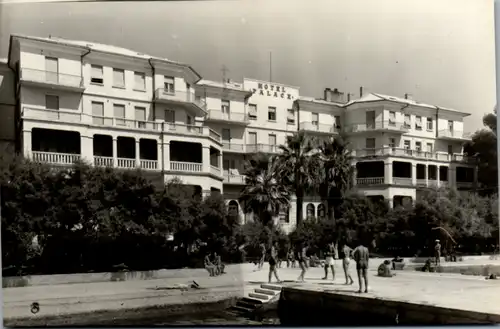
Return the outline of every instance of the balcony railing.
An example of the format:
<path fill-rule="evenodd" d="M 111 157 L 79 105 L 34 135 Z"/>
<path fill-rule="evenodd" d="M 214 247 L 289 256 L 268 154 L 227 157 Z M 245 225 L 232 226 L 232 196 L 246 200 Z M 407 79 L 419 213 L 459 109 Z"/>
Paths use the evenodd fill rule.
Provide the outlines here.
<path fill-rule="evenodd" d="M 137 164 L 135 159 L 125 158 L 117 158 L 117 168 L 126 169 L 132 169 L 137 167 Z"/>
<path fill-rule="evenodd" d="M 155 89 L 155 100 L 159 101 L 179 103 L 190 103 L 194 104 L 200 108 L 206 111 L 206 103 L 203 99 L 195 97 L 195 92 L 177 91 L 170 91 L 166 89 L 162 88 Z"/>
<path fill-rule="evenodd" d="M 324 124 L 320 123 L 316 123 L 305 121 L 301 122 L 300 121 L 299 128 L 300 130 L 316 132 L 323 133 L 330 133 L 332 134 L 339 133 L 339 129 L 334 125 Z"/>
<path fill-rule="evenodd" d="M 470 139 L 472 135 L 472 133 L 464 133 L 464 132 L 460 130 L 455 130 L 445 129 L 443 130 L 439 130 L 438 134 L 438 138 L 442 138 L 459 139 Z"/>
<path fill-rule="evenodd" d="M 352 151 L 352 155 L 355 157 L 380 156 L 396 156 L 417 158 L 426 159 L 431 159 L 443 161 L 449 161 L 468 162 L 473 161 L 473 158 L 466 156 L 462 154 L 451 154 L 444 152 L 428 152 L 419 150 L 415 150 L 402 148 L 382 147 L 384 148 L 362 149 L 357 149 Z"/>
<path fill-rule="evenodd" d="M 418 179 L 416 180 L 417 186 L 422 187 L 427 187 L 427 180 L 425 179 Z"/>
<path fill-rule="evenodd" d="M 356 184 L 362 186 L 373 185 L 377 185 L 384 184 L 384 177 L 370 177 L 368 178 L 357 178 L 356 180 Z"/>
<path fill-rule="evenodd" d="M 221 174 L 221 169 L 215 166 L 211 165 L 210 168 L 210 172 L 215 175 L 218 176 L 222 175 Z"/>
<path fill-rule="evenodd" d="M 225 174 L 224 177 L 224 183 L 227 184 L 244 184 L 246 183 L 244 175 L 235 175 Z"/>
<path fill-rule="evenodd" d="M 95 166 L 104 167 L 113 167 L 114 165 L 114 161 L 113 157 L 95 156 L 94 157 L 94 164 Z"/>
<path fill-rule="evenodd" d="M 245 150 L 245 144 L 240 144 L 227 142 L 223 142 L 223 150 L 225 151 L 244 152 Z"/>
<path fill-rule="evenodd" d="M 398 122 L 389 120 L 387 121 L 378 121 L 368 124 L 366 123 L 354 124 L 347 126 L 347 132 L 351 132 L 353 133 L 357 132 L 376 131 L 384 130 L 388 131 L 399 132 L 403 133 L 408 131 L 408 127 L 402 122 Z"/>
<path fill-rule="evenodd" d="M 412 178 L 404 177 L 394 177 L 392 178 L 393 184 L 398 185 L 403 185 L 407 186 L 408 185 L 412 185 Z"/>
<path fill-rule="evenodd" d="M 141 159 L 140 162 L 140 168 L 146 170 L 158 170 L 158 161 L 156 160 L 149 160 Z"/>
<path fill-rule="evenodd" d="M 97 125 L 110 126 L 133 129 L 148 130 L 161 131 L 162 127 L 162 123 L 147 121 L 135 120 L 123 118 L 92 115 L 92 124 Z"/>
<path fill-rule="evenodd" d="M 203 164 L 201 163 L 181 162 L 177 161 L 171 161 L 170 164 L 170 170 L 174 171 L 195 172 L 202 172 L 203 170 Z"/>
<path fill-rule="evenodd" d="M 472 182 L 458 182 L 457 180 L 456 184 L 457 188 L 472 188 L 474 187 L 474 183 Z"/>
<path fill-rule="evenodd" d="M 57 85 L 65 87 L 80 89 L 84 88 L 83 80 L 81 76 L 75 75 L 65 74 L 61 73 L 35 69 L 26 68 L 22 68 L 20 74 L 20 78 L 22 81 L 26 81 L 53 85 Z"/>
<path fill-rule="evenodd" d="M 220 134 L 206 126 L 201 126 L 189 125 L 174 123 L 165 123 L 164 128 L 163 128 L 165 132 L 169 132 L 171 133 L 176 132 L 186 134 L 204 136 L 208 136 L 217 141 L 217 142 L 221 142 L 221 138 Z"/>
<path fill-rule="evenodd" d="M 80 160 L 81 156 L 78 154 L 71 154 L 51 152 L 32 151 L 33 161 L 38 162 L 50 164 L 63 165 L 71 165 Z"/>
<path fill-rule="evenodd" d="M 251 153 L 263 152 L 264 153 L 275 153 L 279 152 L 279 147 L 278 145 L 260 144 L 247 144 L 246 147 L 246 152 Z"/>
<path fill-rule="evenodd" d="M 34 119 L 55 121 L 59 121 L 71 123 L 79 123 L 83 121 L 83 114 L 77 110 L 73 111 L 61 110 L 41 109 L 28 107 L 23 107 L 21 115 L 22 118 L 30 119 Z"/>
<path fill-rule="evenodd" d="M 227 121 L 230 122 L 246 123 L 250 122 L 248 117 L 245 113 L 231 112 L 227 113 L 220 110 L 209 110 L 206 118 L 209 120 Z"/>

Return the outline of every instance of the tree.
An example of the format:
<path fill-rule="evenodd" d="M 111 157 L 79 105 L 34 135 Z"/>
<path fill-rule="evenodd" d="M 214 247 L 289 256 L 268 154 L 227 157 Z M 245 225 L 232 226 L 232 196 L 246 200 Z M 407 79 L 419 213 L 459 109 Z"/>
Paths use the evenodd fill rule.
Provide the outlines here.
<path fill-rule="evenodd" d="M 273 217 L 279 215 L 280 210 L 288 209 L 290 202 L 290 191 L 288 186 L 282 183 L 280 174 L 281 168 L 279 163 L 275 158 L 271 158 L 263 154 L 258 154 L 254 159 L 250 160 L 244 173 L 246 184 L 241 193 L 239 198 L 240 204 L 244 205 L 245 212 L 252 212 L 265 225 L 270 225 L 273 221 Z"/>
<path fill-rule="evenodd" d="M 322 165 L 317 167 L 319 180 L 319 194 L 324 202 L 326 202 L 327 206 L 328 218 L 333 221 L 336 216 L 341 217 L 339 208 L 345 195 L 351 186 L 354 169 L 352 165 L 352 159 L 350 151 L 347 144 L 342 137 L 336 137 L 331 140 L 322 142 L 319 147 L 321 151 L 320 156 L 321 159 L 320 164 Z"/>
<path fill-rule="evenodd" d="M 276 175 L 281 178 L 280 180 L 294 190 L 297 204 L 296 211 L 297 225 L 300 226 L 303 221 L 303 199 L 306 194 L 317 192 L 319 184 L 319 178 L 317 175 L 317 169 L 320 164 L 319 152 L 320 152 L 318 141 L 301 131 L 288 138 L 285 145 L 280 145 L 281 153 L 275 158 L 278 163 Z"/>
<path fill-rule="evenodd" d="M 498 174 L 497 151 L 497 114 L 495 109 L 494 113 L 487 114 L 483 118 L 483 123 L 487 129 L 480 130 L 473 134 L 472 140 L 464 145 L 464 152 L 467 156 L 475 158 L 478 168 L 478 181 L 481 194 L 493 194 L 498 193 Z"/>

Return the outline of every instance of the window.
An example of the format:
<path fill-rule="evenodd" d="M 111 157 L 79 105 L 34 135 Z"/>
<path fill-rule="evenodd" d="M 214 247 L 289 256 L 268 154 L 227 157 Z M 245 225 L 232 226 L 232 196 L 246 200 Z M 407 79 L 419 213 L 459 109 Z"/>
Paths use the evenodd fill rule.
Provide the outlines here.
<path fill-rule="evenodd" d="M 334 118 L 335 122 L 335 126 L 337 129 L 341 129 L 341 117 L 339 116 L 335 116 Z"/>
<path fill-rule="evenodd" d="M 96 124 L 103 125 L 104 123 L 104 103 L 100 102 L 92 102 L 92 107 L 93 123 Z"/>
<path fill-rule="evenodd" d="M 251 145 L 256 145 L 257 143 L 257 133 L 255 132 L 249 132 L 249 139 L 248 143 Z"/>
<path fill-rule="evenodd" d="M 135 119 L 137 122 L 137 127 L 140 128 L 146 128 L 146 109 L 143 107 L 135 107 Z"/>
<path fill-rule="evenodd" d="M 318 126 L 319 122 L 319 117 L 318 113 L 312 113 L 312 125 L 314 126 Z"/>
<path fill-rule="evenodd" d="M 248 107 L 249 112 L 248 115 L 250 120 L 257 120 L 257 106 L 254 104 L 249 104 Z"/>
<path fill-rule="evenodd" d="M 95 65 L 91 65 L 91 83 L 103 85 L 103 67 L 101 66 Z"/>
<path fill-rule="evenodd" d="M 427 129 L 428 131 L 432 131 L 433 129 L 433 119 L 428 117 L 427 120 Z"/>
<path fill-rule="evenodd" d="M 230 129 L 224 128 L 222 130 L 222 140 L 225 142 L 229 142 L 231 139 L 231 133 Z"/>
<path fill-rule="evenodd" d="M 145 84 L 145 74 L 140 72 L 134 72 L 134 89 L 137 90 L 143 91 L 146 89 Z"/>
<path fill-rule="evenodd" d="M 411 116 L 409 114 L 405 114 L 404 119 L 404 124 L 405 128 L 410 128 L 411 126 Z"/>
<path fill-rule="evenodd" d="M 422 130 L 422 117 L 420 116 L 416 116 L 416 120 L 415 127 L 416 130 Z"/>
<path fill-rule="evenodd" d="M 433 144 L 431 143 L 427 143 L 427 152 L 432 153 L 433 151 Z"/>
<path fill-rule="evenodd" d="M 125 88 L 125 81 L 124 70 L 120 69 L 113 69 L 113 87 L 120 88 Z"/>
<path fill-rule="evenodd" d="M 113 105 L 113 109 L 116 125 L 123 126 L 125 126 L 125 106 L 120 104 L 115 104 Z"/>
<path fill-rule="evenodd" d="M 394 151 L 396 147 L 396 142 L 395 138 L 390 138 L 389 141 L 389 147 Z"/>
<path fill-rule="evenodd" d="M 295 111 L 292 109 L 288 109 L 287 112 L 287 123 L 290 124 L 295 124 Z"/>
<path fill-rule="evenodd" d="M 389 124 L 390 126 L 394 126 L 396 123 L 396 112 L 392 111 L 389 111 Z"/>
<path fill-rule="evenodd" d="M 175 88 L 174 79 L 175 78 L 171 77 L 164 76 L 164 92 L 171 94 L 175 94 Z"/>
<path fill-rule="evenodd" d="M 404 145 L 405 153 L 407 154 L 411 154 L 411 142 L 410 140 L 406 140 L 404 141 Z"/>
<path fill-rule="evenodd" d="M 415 148 L 417 152 L 421 152 L 422 150 L 422 143 L 420 141 L 416 141 L 418 142 L 415 142 Z"/>
<path fill-rule="evenodd" d="M 45 98 L 46 109 L 51 110 L 59 110 L 59 97 L 54 95 L 46 95 Z"/>
<path fill-rule="evenodd" d="M 374 149 L 375 147 L 375 142 L 376 142 L 375 138 L 367 138 L 366 141 L 366 149 Z"/>
<path fill-rule="evenodd" d="M 226 100 L 222 100 L 221 105 L 221 109 L 222 113 L 229 114 L 230 112 L 230 101 Z"/>
<path fill-rule="evenodd" d="M 453 132 L 454 125 L 452 120 L 449 120 L 448 123 L 448 130 L 451 132 Z"/>
<path fill-rule="evenodd" d="M 453 154 L 453 145 L 448 145 L 448 154 L 451 154 L 449 155 Z"/>
<path fill-rule="evenodd" d="M 164 113 L 165 115 L 165 122 L 171 123 L 175 123 L 175 112 L 176 111 L 167 109 Z"/>
<path fill-rule="evenodd" d="M 274 134 L 269 134 L 269 144 L 271 147 L 276 146 L 277 140 L 276 135 Z"/>
<path fill-rule="evenodd" d="M 276 108 L 274 107 L 268 107 L 268 120 L 271 121 L 276 121 Z"/>

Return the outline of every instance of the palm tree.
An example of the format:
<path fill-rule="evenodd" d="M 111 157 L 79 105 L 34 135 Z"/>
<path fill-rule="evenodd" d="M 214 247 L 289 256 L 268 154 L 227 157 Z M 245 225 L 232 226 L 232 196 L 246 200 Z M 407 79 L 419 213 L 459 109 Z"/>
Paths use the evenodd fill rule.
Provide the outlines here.
<path fill-rule="evenodd" d="M 348 144 L 343 138 L 339 136 L 328 141 L 324 141 L 319 147 L 320 151 L 319 155 L 321 165 L 316 168 L 319 179 L 319 193 L 322 199 L 327 205 L 328 218 L 332 220 L 339 215 L 337 211 L 345 195 L 352 185 L 352 179 L 354 171 L 352 164 L 352 159 Z"/>
<path fill-rule="evenodd" d="M 243 204 L 246 213 L 252 212 L 253 214 L 258 216 L 261 222 L 266 225 L 272 224 L 273 217 L 279 215 L 280 210 L 288 209 L 290 201 L 290 194 L 288 186 L 280 182 L 279 175 L 280 169 L 278 163 L 275 159 L 263 154 L 258 154 L 254 159 L 250 160 L 244 173 L 246 182 L 246 185 L 241 192 L 239 199 L 240 203 Z"/>
<path fill-rule="evenodd" d="M 317 190 L 318 184 L 318 177 L 315 173 L 316 168 L 320 165 L 319 150 L 317 141 L 303 132 L 300 132 L 290 137 L 285 145 L 280 145 L 280 154 L 276 156 L 276 160 L 279 164 L 278 167 L 278 176 L 280 176 L 283 183 L 291 187 L 295 192 L 297 205 L 296 210 L 297 226 L 300 226 L 303 221 L 303 199 L 306 194 Z"/>

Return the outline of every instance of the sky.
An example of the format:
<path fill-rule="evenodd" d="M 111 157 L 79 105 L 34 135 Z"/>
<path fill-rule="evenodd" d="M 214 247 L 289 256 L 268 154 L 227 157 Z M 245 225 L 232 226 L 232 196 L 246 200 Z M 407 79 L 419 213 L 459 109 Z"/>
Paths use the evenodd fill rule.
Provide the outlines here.
<path fill-rule="evenodd" d="M 324 88 L 337 88 L 341 91 L 359 96 L 359 87 L 363 86 L 365 91 L 403 97 L 406 92 L 418 101 L 472 113 L 466 120 L 466 132 L 482 128 L 482 116 L 492 111 L 496 103 L 495 86 L 495 57 L 493 0 L 256 0 L 137 2 L 26 3 L 9 0 L 9 4 L 0 4 L 0 57 L 7 57 L 9 36 L 14 33 L 45 37 L 51 36 L 110 44 L 190 64 L 206 79 L 221 81 L 223 74 L 223 66 L 227 67 L 226 77 L 240 82 L 244 77 L 269 81 L 271 71 L 273 81 L 299 87 L 302 96 L 322 97 Z"/>

